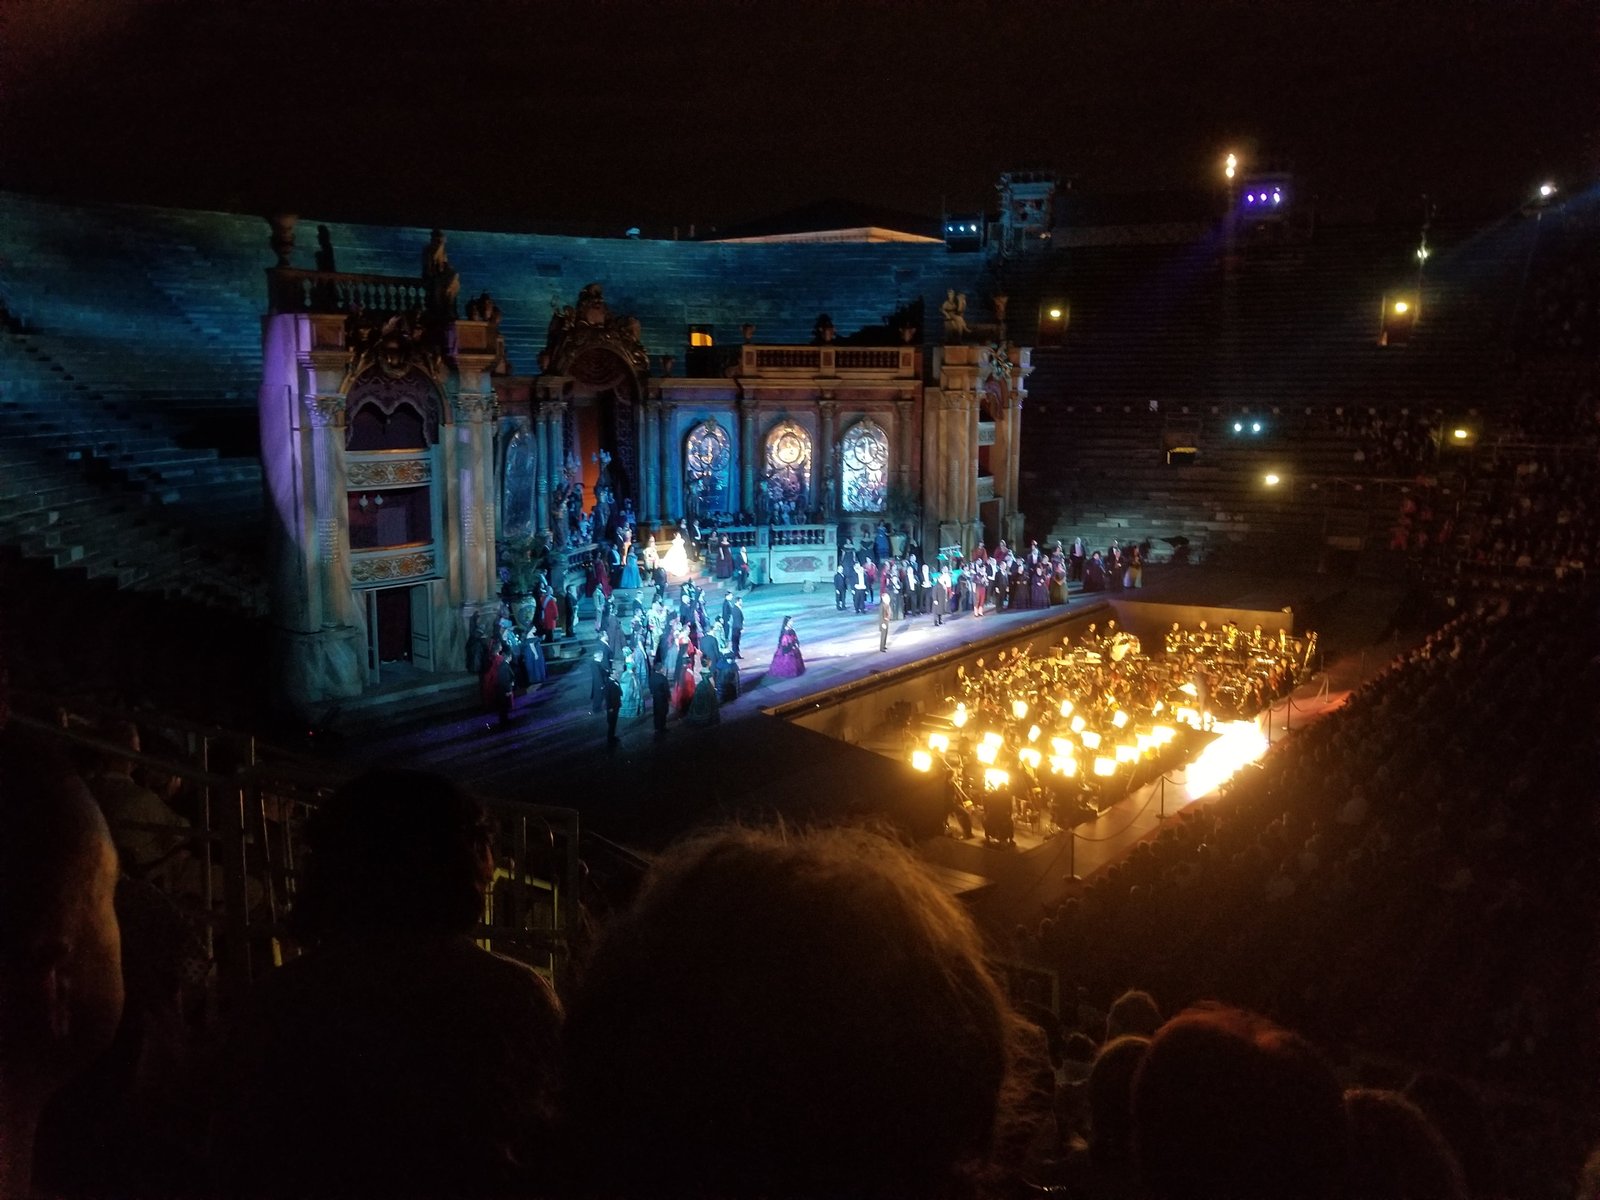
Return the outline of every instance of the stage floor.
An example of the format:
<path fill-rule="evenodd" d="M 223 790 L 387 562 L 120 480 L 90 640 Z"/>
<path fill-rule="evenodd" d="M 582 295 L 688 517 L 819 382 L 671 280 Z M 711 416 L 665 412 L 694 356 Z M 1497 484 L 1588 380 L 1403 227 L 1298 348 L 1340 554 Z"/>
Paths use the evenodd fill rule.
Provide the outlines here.
<path fill-rule="evenodd" d="M 583 664 L 518 697 L 509 727 L 500 729 L 481 711 L 406 721 L 349 745 L 344 756 L 357 764 L 410 765 L 439 771 L 486 795 L 576 808 L 587 828 L 646 853 L 699 824 L 775 813 L 800 820 L 847 819 L 873 810 L 873 799 L 910 786 L 910 765 L 794 727 L 768 711 L 793 707 L 892 670 L 909 669 L 933 655 L 1096 608 L 1109 597 L 1140 600 L 1270 608 L 1326 601 L 1347 585 L 1328 576 L 1288 581 L 1159 566 L 1146 570 L 1146 587 L 1136 592 L 1071 595 L 1067 606 L 949 617 L 937 628 L 928 615 L 895 622 L 886 653 L 879 653 L 876 608 L 863 615 L 837 611 L 831 586 L 767 585 L 746 593 L 740 698 L 722 707 L 720 726 L 700 730 L 673 719 L 665 736 L 657 739 L 649 714 L 619 723 L 617 744 L 607 744 L 605 718 L 589 712 L 590 674 Z M 1132 794 L 1071 835 L 1026 830 L 1021 847 L 1004 850 L 948 837 L 923 842 L 923 854 L 960 890 L 985 890 L 982 902 L 1027 907 L 1048 901 L 1122 854 L 1189 801 L 1178 775 L 1169 773 L 1165 797 L 1147 790 Z M 784 616 L 792 616 L 808 667 L 801 678 L 767 679 L 767 671 Z M 815 795 L 806 796 L 807 756 L 841 760 L 832 777 L 818 770 Z M 708 611 L 716 612 L 727 589 L 704 578 Z M 860 789 L 836 786 L 839 773 L 861 780 Z M 1296 700 L 1309 722 L 1309 684 Z M 790 811 L 789 797 L 805 795 L 804 812 Z M 789 759 L 790 779 L 778 779 L 779 758 Z M 1380 609 L 1368 600 L 1358 607 L 1369 616 Z M 1275 720 L 1281 731 L 1286 709 L 1280 702 Z"/>

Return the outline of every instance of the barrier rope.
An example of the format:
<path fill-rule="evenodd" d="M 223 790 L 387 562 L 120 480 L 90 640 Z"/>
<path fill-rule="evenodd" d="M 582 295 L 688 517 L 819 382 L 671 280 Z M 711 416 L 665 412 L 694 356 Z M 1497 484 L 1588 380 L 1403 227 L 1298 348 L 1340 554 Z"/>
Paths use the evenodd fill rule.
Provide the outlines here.
<path fill-rule="evenodd" d="M 1162 790 L 1152 785 L 1151 790 L 1144 803 L 1133 815 L 1122 829 L 1114 833 L 1099 837 L 1094 837 L 1078 834 L 1075 828 L 1068 831 L 1072 838 L 1093 844 L 1111 841 L 1120 837 L 1128 831 L 1144 813 Z M 1162 783 L 1173 782 L 1163 775 L 1158 778 Z"/>

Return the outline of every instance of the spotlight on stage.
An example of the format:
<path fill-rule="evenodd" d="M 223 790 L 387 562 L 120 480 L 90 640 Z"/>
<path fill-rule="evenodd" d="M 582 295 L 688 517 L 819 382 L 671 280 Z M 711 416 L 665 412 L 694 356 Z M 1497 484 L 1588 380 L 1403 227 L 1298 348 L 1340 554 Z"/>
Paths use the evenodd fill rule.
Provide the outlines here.
<path fill-rule="evenodd" d="M 1026 766 L 1036 770 L 1042 761 L 1042 755 L 1037 749 L 1025 748 L 1018 752 L 1018 760 Z"/>
<path fill-rule="evenodd" d="M 986 791 L 1000 791 L 1008 787 L 1010 783 L 1009 773 L 1005 770 L 991 767 L 984 771 L 984 785 Z"/>
<path fill-rule="evenodd" d="M 1233 152 L 1226 155 L 1224 163 L 1224 175 L 1226 179 L 1233 180 L 1236 176 L 1238 170 L 1239 162 L 1237 157 Z"/>
<path fill-rule="evenodd" d="M 933 761 L 931 755 L 926 751 L 919 749 L 913 752 L 911 760 L 913 767 L 920 772 L 927 772 L 931 771 Z"/>
<path fill-rule="evenodd" d="M 1071 717 L 1073 710 L 1073 702 L 1069 699 L 1063 699 L 1060 705 L 1059 712 L 1062 717 Z"/>
<path fill-rule="evenodd" d="M 1029 704 L 1024 700 L 1016 699 L 1012 701 L 1011 707 L 1013 715 L 1019 721 L 1027 717 L 1029 709 Z"/>
<path fill-rule="evenodd" d="M 1097 756 L 1094 761 L 1093 769 L 1096 776 L 1103 777 L 1110 777 L 1115 773 L 1116 765 L 1114 759 L 1104 756 Z"/>
<path fill-rule="evenodd" d="M 930 750 L 942 753 L 948 752 L 949 747 L 949 740 L 946 735 L 939 733 L 934 733 L 929 735 L 928 741 Z"/>
<path fill-rule="evenodd" d="M 1101 746 L 1102 739 L 1100 734 L 1094 731 L 1089 730 L 1085 730 L 1080 734 L 1080 739 L 1085 748 L 1091 750 L 1096 750 Z"/>
<path fill-rule="evenodd" d="M 1070 725 L 1073 732 L 1081 735 L 1086 728 L 1087 724 L 1086 720 L 1080 715 L 1072 717 Z"/>
<path fill-rule="evenodd" d="M 991 767 L 996 760 L 998 747 L 995 743 L 983 742 L 976 747 L 975 753 L 979 762 Z"/>
<path fill-rule="evenodd" d="M 1282 480 L 1280 475 L 1268 472 L 1263 478 L 1264 484 L 1269 487 L 1277 487 Z"/>
<path fill-rule="evenodd" d="M 1118 729 L 1122 729 L 1128 724 L 1129 718 L 1127 712 L 1119 709 L 1112 715 L 1112 724 Z"/>

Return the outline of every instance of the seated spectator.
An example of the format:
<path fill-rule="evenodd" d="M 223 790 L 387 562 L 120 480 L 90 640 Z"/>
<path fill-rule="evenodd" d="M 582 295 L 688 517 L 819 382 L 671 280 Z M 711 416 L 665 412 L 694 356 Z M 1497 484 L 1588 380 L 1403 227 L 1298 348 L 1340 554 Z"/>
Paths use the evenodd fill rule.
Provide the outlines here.
<path fill-rule="evenodd" d="M 1153 997 L 1147 992 L 1137 989 L 1126 991 L 1114 1001 L 1107 1016 L 1105 1039 L 1107 1043 L 1125 1035 L 1153 1036 L 1162 1023 L 1160 1011 Z"/>
<path fill-rule="evenodd" d="M 45 1103 L 104 1051 L 115 1034 L 123 1005 L 119 931 L 113 903 L 117 877 L 116 855 L 102 816 L 79 780 L 13 741 L 0 746 L 0 1199 L 30 1196 L 35 1132 Z"/>
<path fill-rule="evenodd" d="M 447 782 L 419 771 L 375 770 L 347 785 L 315 814 L 308 830 L 309 859 L 291 925 L 311 948 L 263 980 L 230 1037 L 221 1084 L 214 1151 L 221 1190 L 229 1196 L 480 1196 L 526 1187 L 540 1151 L 559 1034 L 559 1010 L 551 989 L 528 967 L 480 949 L 471 939 L 491 877 L 490 834 L 482 808 Z"/>
<path fill-rule="evenodd" d="M 1147 1037 L 1129 1035 L 1116 1038 L 1101 1047 L 1090 1070 L 1087 1085 L 1089 1117 L 1086 1152 L 1076 1156 L 1070 1166 L 1070 1193 L 1091 1200 L 1130 1200 L 1141 1195 L 1135 1156 L 1132 1102 L 1134 1080 L 1151 1042 Z"/>
<path fill-rule="evenodd" d="M 1202 1005 L 1187 1010 L 1165 1024 L 1153 1039 L 1135 1080 L 1133 1111 L 1140 1174 L 1151 1200 L 1279 1200 L 1290 1195 L 1305 1200 L 1345 1195 L 1346 1129 L 1340 1085 L 1312 1047 L 1298 1036 L 1255 1014 L 1216 1005 Z"/>
<path fill-rule="evenodd" d="M 1421 1072 L 1406 1085 L 1404 1096 L 1422 1111 L 1430 1123 L 1445 1139 L 1464 1176 L 1467 1194 L 1475 1200 L 1489 1200 L 1502 1194 L 1500 1156 L 1496 1136 L 1476 1095 L 1453 1077 L 1431 1072 Z"/>
<path fill-rule="evenodd" d="M 171 881 L 176 858 L 182 854 L 187 839 L 180 833 L 164 833 L 155 826 L 170 826 L 174 831 L 189 829 L 189 822 L 171 809 L 161 798 L 133 778 L 133 759 L 113 756 L 89 784 L 110 826 L 123 871 L 136 878 L 149 879 L 159 884 Z M 106 728 L 103 737 L 136 755 L 141 751 L 140 735 L 136 724 L 119 720 Z"/>
<path fill-rule="evenodd" d="M 1012 1015 L 988 970 L 971 920 L 900 848 L 868 834 L 839 832 L 791 837 L 731 830 L 679 847 L 660 861 L 633 910 L 614 920 L 601 939 L 565 1026 L 564 1105 L 579 1191 L 605 1196 L 924 1196 L 941 1194 L 984 1160 L 994 1136 L 1011 1059 Z"/>
<path fill-rule="evenodd" d="M 1419 1108 L 1398 1092 L 1360 1088 L 1347 1090 L 1344 1101 L 1350 1132 L 1350 1195 L 1353 1200 L 1468 1200 L 1461 1170 L 1445 1140 Z"/>

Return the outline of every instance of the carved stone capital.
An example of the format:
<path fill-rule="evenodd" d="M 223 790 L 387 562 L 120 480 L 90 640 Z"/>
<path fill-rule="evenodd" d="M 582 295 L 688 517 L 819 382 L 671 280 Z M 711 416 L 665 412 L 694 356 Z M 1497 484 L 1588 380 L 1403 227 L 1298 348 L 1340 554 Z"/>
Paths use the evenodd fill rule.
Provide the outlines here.
<path fill-rule="evenodd" d="M 493 393 L 463 393 L 452 398 L 452 411 L 456 422 L 481 423 L 493 418 L 497 410 L 497 399 Z"/>
<path fill-rule="evenodd" d="M 320 394 L 308 398 L 306 402 L 308 416 L 313 426 L 321 428 L 331 427 L 338 428 L 344 426 L 346 414 L 346 396 L 338 394 Z"/>

